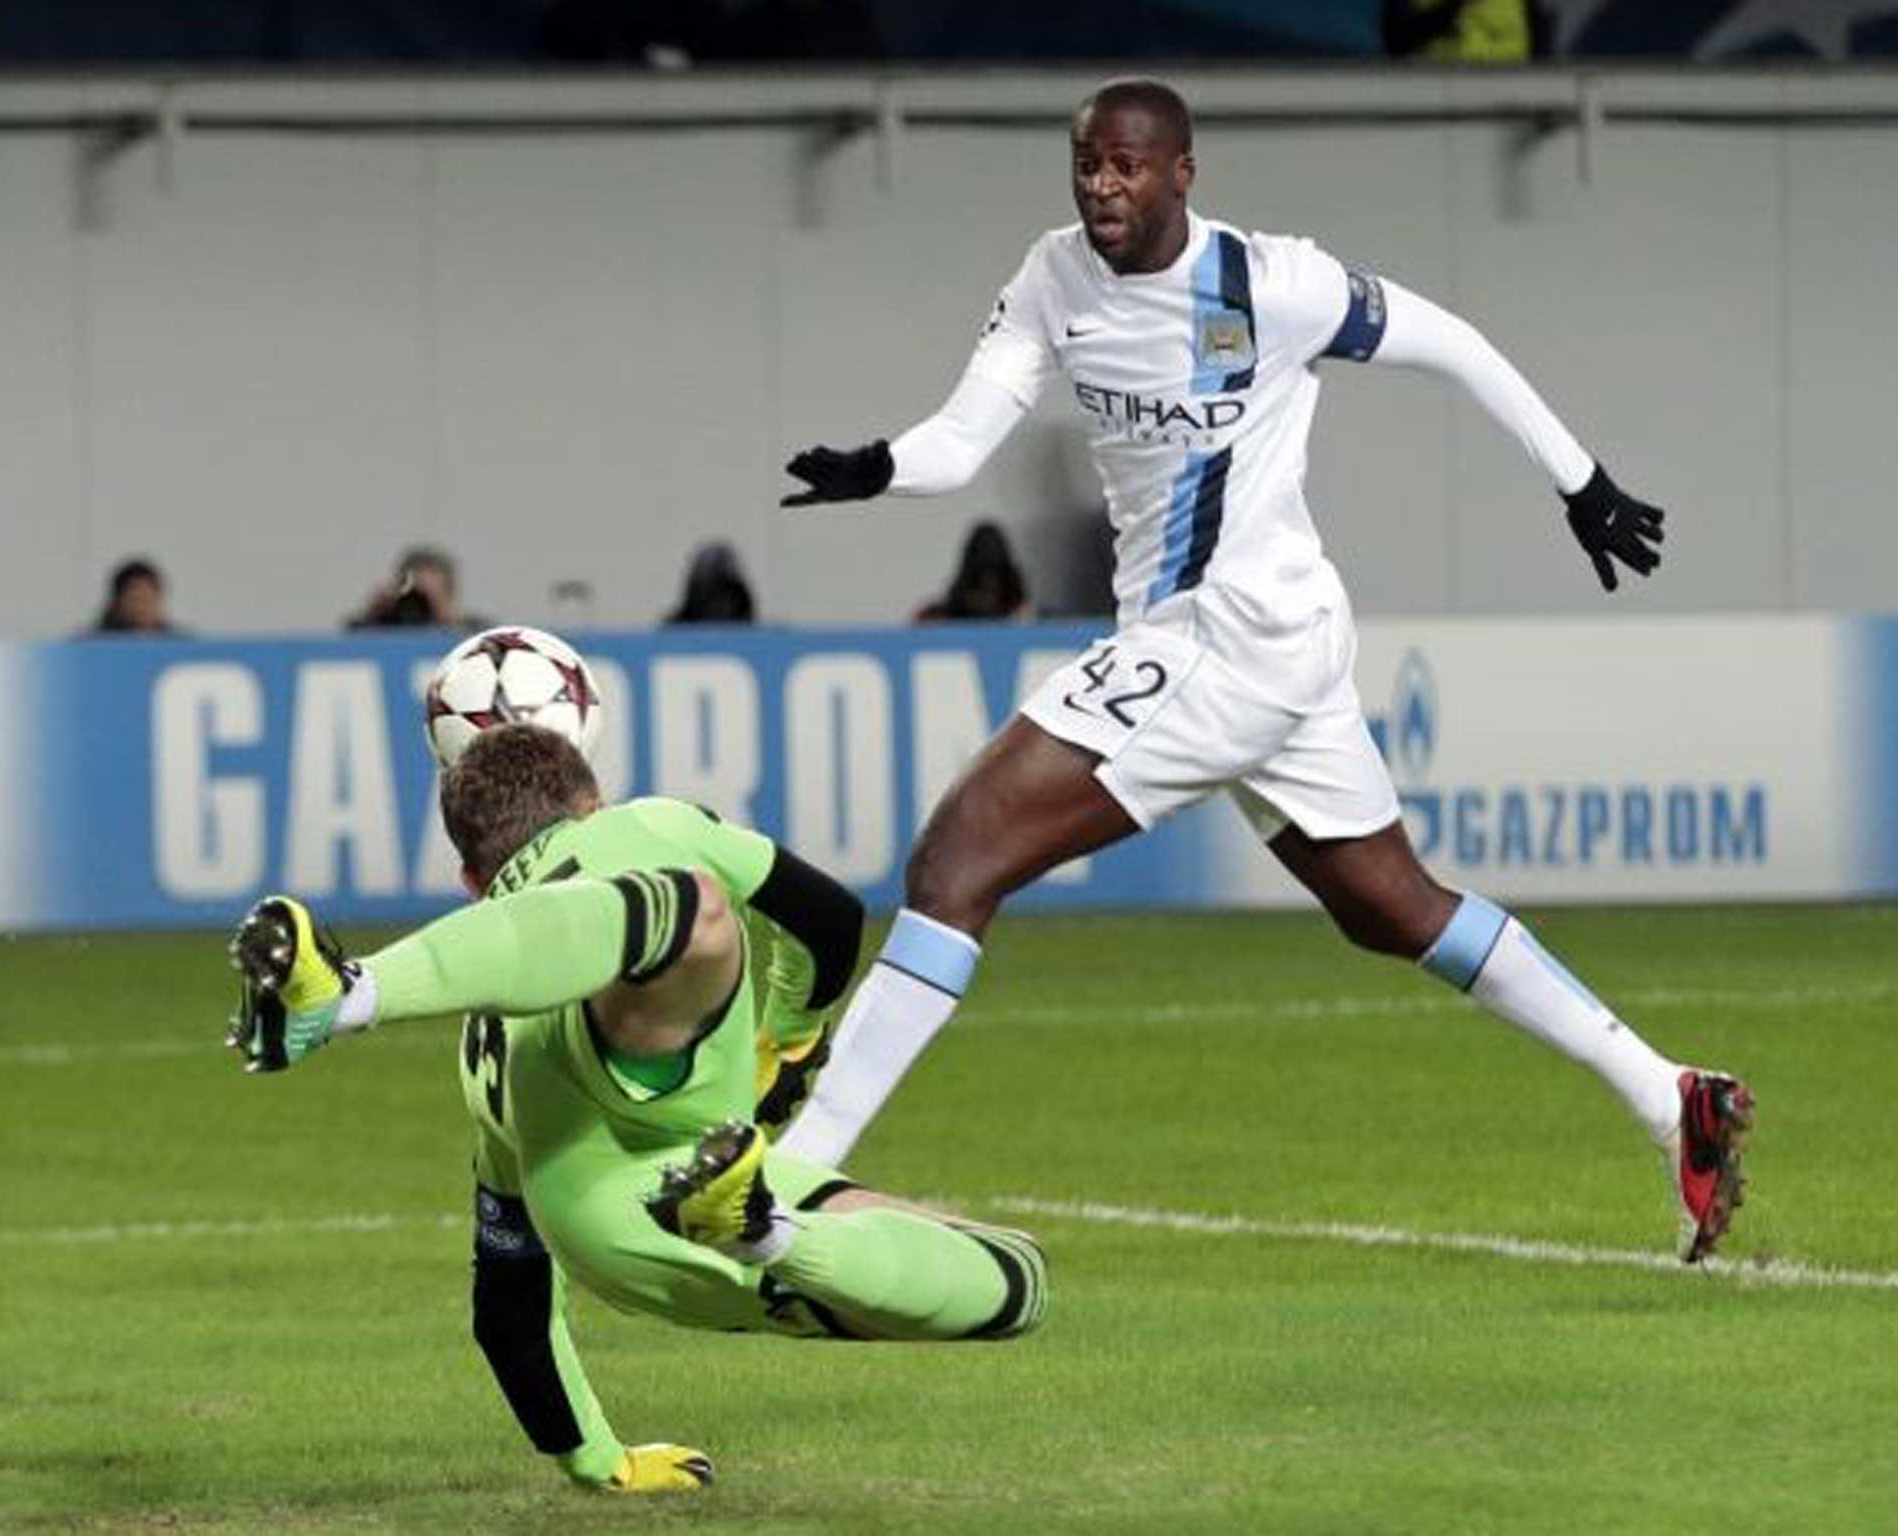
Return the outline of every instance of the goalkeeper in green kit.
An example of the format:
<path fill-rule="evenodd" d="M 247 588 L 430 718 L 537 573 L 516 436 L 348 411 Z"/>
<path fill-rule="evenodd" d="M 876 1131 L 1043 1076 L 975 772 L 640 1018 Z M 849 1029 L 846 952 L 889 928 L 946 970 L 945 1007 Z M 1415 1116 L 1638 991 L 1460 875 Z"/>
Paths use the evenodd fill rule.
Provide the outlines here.
<path fill-rule="evenodd" d="M 621 1311 L 651 1313 L 688 1326 L 858 1340 L 940 1341 L 1018 1337 L 1038 1324 L 1046 1303 L 1044 1256 L 1028 1236 L 926 1212 L 862 1189 L 833 1171 L 768 1149 L 764 1129 L 786 1122 L 824 1059 L 827 1015 L 854 970 L 863 910 L 848 890 L 767 838 L 678 801 L 650 797 L 603 809 L 591 770 L 565 738 L 529 725 L 484 730 L 442 780 L 442 814 L 477 902 L 360 961 L 345 958 L 292 898 L 263 900 L 241 922 L 230 947 L 245 984 L 231 1038 L 252 1072 L 280 1071 L 339 1034 L 406 1019 L 463 1011 L 460 1077 L 475 1131 L 474 1333 L 523 1431 L 576 1482 L 628 1492 L 697 1487 L 711 1479 L 710 1459 L 682 1445 L 624 1445 L 593 1395 L 568 1332 L 566 1286 L 574 1282 Z M 770 920 L 772 949 L 755 999 L 746 910 Z"/>

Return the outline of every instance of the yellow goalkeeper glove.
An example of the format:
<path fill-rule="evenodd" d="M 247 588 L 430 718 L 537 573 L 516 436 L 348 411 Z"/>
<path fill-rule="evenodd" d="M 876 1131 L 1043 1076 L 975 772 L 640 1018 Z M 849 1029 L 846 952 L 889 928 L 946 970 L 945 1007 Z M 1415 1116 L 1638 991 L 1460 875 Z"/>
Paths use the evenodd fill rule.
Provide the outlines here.
<path fill-rule="evenodd" d="M 646 1493 L 695 1490 L 708 1485 L 714 1480 L 713 1464 L 705 1453 L 688 1447 L 665 1443 L 650 1443 L 626 1448 L 619 1463 L 602 1486 L 612 1491 L 631 1493 Z"/>

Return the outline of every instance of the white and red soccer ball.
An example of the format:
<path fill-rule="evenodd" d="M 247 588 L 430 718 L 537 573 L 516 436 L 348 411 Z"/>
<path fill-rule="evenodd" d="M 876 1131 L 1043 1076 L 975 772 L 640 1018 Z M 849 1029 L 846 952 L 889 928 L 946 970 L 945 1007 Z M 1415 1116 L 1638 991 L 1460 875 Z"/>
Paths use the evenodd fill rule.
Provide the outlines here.
<path fill-rule="evenodd" d="M 455 647 L 439 663 L 425 692 L 424 729 L 431 752 L 444 768 L 452 765 L 482 730 L 504 723 L 526 723 L 550 729 L 569 740 L 590 760 L 603 723 L 600 693 L 588 665 L 572 647 L 551 633 L 524 626 L 502 626 L 473 635 Z"/>

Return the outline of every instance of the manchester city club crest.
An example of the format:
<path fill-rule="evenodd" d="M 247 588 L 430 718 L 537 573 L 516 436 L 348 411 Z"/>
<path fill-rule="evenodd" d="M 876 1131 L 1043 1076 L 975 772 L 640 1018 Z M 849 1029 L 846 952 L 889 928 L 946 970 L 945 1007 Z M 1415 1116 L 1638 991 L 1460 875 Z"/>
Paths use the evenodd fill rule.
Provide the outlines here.
<path fill-rule="evenodd" d="M 1247 316 L 1239 310 L 1221 309 L 1202 315 L 1198 326 L 1196 362 L 1200 367 L 1230 372 L 1244 369 L 1254 364 L 1254 346 Z"/>

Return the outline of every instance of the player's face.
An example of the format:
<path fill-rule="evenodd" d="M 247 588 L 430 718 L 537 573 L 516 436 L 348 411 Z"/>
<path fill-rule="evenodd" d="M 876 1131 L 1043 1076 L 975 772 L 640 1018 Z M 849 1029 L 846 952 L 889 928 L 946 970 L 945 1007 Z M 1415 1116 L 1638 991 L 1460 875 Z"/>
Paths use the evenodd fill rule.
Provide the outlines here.
<path fill-rule="evenodd" d="M 1178 150 L 1166 124 L 1139 107 L 1086 108 L 1076 117 L 1072 137 L 1072 187 L 1075 204 L 1091 245 L 1114 271 L 1126 273 L 1161 270 L 1179 255 L 1186 238 L 1185 198 L 1195 173 L 1192 155 Z"/>

